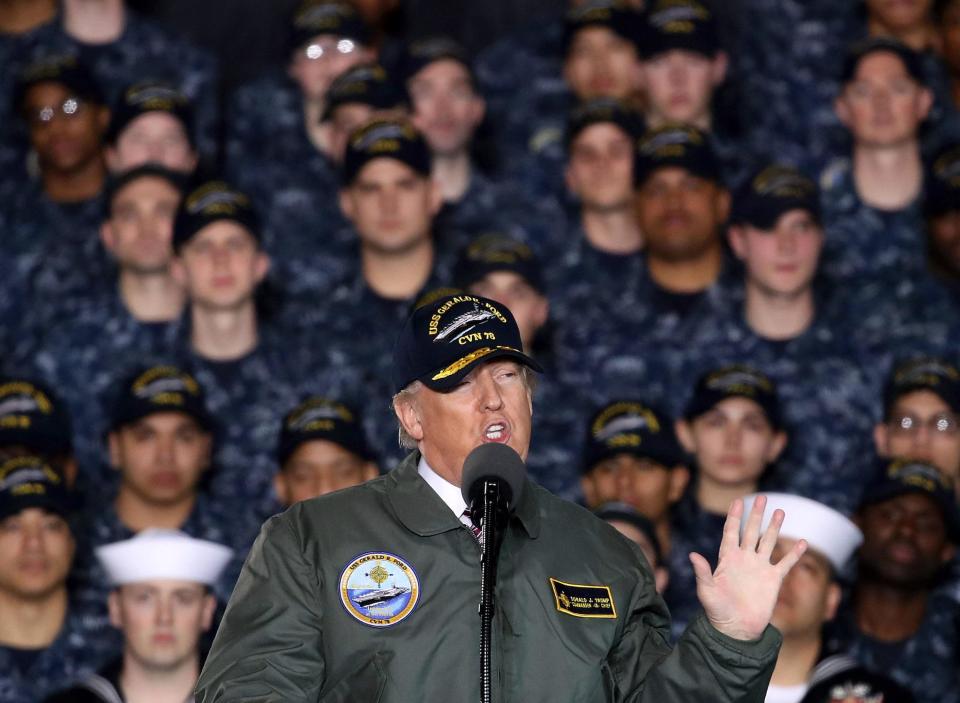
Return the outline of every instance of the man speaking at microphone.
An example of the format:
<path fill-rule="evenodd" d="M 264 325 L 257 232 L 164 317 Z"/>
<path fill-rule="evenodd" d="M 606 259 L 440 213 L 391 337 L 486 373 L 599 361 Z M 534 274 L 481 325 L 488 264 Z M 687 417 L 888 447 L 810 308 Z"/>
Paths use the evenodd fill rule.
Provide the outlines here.
<path fill-rule="evenodd" d="M 530 443 L 532 375 L 540 366 L 523 353 L 517 326 L 506 307 L 479 296 L 445 295 L 417 309 L 404 325 L 394 351 L 394 403 L 402 441 L 416 449 L 391 473 L 359 486 L 300 503 L 266 523 L 245 564 L 198 683 L 197 702 L 337 701 L 393 703 L 474 703 L 480 699 L 480 549 L 460 488 L 464 462 L 473 449 L 489 441 L 505 444 L 525 458 Z M 762 500 L 754 506 L 740 542 L 741 500 L 731 507 L 715 572 L 700 555 L 692 555 L 704 610 L 670 651 L 668 614 L 639 549 L 590 513 L 526 481 L 502 535 L 492 629 L 492 699 L 498 703 L 626 701 L 686 702 L 763 701 L 781 639 L 769 623 L 782 580 L 807 546 L 802 540 L 775 565 L 769 560 L 784 513 L 778 511 L 761 537 Z"/>

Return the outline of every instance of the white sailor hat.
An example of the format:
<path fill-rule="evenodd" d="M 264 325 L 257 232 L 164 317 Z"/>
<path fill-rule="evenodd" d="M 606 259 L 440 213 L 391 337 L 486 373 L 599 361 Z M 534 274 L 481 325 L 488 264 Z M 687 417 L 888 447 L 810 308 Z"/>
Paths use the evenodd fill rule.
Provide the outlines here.
<path fill-rule="evenodd" d="M 113 586 L 156 580 L 179 580 L 196 582 L 210 586 L 214 585 L 233 554 L 232 550 L 218 543 L 193 538 L 179 531 L 163 529 L 146 529 L 130 539 L 105 545 L 95 549 L 96 556 L 106 570 L 109 581 Z"/>
<path fill-rule="evenodd" d="M 761 532 L 766 530 L 776 509 L 784 510 L 785 518 L 779 533 L 781 537 L 792 539 L 806 539 L 810 548 L 825 556 L 836 572 L 841 570 L 864 539 L 862 533 L 852 521 L 837 511 L 823 504 L 808 498 L 792 494 L 769 492 L 744 497 L 744 519 L 741 525 L 741 533 L 757 495 L 766 495 L 767 503 L 763 518 Z"/>

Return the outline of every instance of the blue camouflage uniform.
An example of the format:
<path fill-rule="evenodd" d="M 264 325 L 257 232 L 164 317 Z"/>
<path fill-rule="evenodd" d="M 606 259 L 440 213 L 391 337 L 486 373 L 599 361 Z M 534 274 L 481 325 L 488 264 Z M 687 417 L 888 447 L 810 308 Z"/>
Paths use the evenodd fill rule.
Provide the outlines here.
<path fill-rule="evenodd" d="M 174 347 L 173 323 L 146 323 L 132 317 L 115 288 L 104 293 L 74 298 L 61 314 L 55 317 L 32 361 L 39 374 L 61 392 L 74 420 L 74 444 L 80 469 L 80 482 L 84 489 L 113 484 L 112 472 L 103 472 L 108 463 L 102 438 L 109 427 L 110 408 L 107 404 L 116 385 L 132 368 L 150 359 L 171 359 Z"/>
<path fill-rule="evenodd" d="M 212 55 L 173 35 L 127 8 L 125 12 L 125 24 L 121 35 L 112 42 L 94 45 L 81 43 L 67 34 L 59 17 L 33 32 L 20 43 L 11 66 L 15 68 L 54 54 L 72 54 L 90 68 L 104 92 L 108 104 L 114 104 L 125 87 L 143 79 L 164 80 L 178 87 L 190 100 L 194 107 L 196 145 L 200 153 L 209 158 L 216 156 L 218 140 L 217 79 L 216 61 Z M 5 106 L 9 99 L 6 93 L 2 99 Z"/>
<path fill-rule="evenodd" d="M 821 269 L 829 277 L 838 280 L 875 276 L 895 280 L 904 276 L 921 274 L 926 271 L 927 257 L 924 220 L 919 199 L 899 211 L 882 211 L 863 202 L 857 191 L 851 162 L 848 157 L 834 160 L 821 175 L 822 208 L 823 222 L 826 235 Z"/>
<path fill-rule="evenodd" d="M 943 595 L 934 594 L 928 601 L 924 618 L 917 632 L 909 639 L 898 642 L 880 642 L 858 631 L 849 603 L 843 608 L 831 627 L 829 643 L 832 651 L 846 652 L 870 670 L 883 672 L 912 691 L 918 701 L 954 703 L 960 699 L 960 604 Z"/>
<path fill-rule="evenodd" d="M 69 610 L 63 626 L 55 641 L 48 647 L 38 652 L 25 668 L 18 664 L 17 654 L 0 644 L 0 699 L 5 703 L 36 703 L 51 694 L 90 675 L 120 652 L 123 643 L 115 633 L 111 634 L 100 630 L 90 619 Z"/>
<path fill-rule="evenodd" d="M 731 296 L 726 305 L 716 309 L 713 315 L 702 317 L 687 339 L 685 369 L 681 375 L 692 379 L 720 363 L 746 364 L 762 371 L 777 384 L 788 445 L 770 475 L 768 488 L 807 496 L 848 514 L 858 505 L 863 479 L 860 457 L 869 452 L 875 413 L 875 386 L 861 365 L 862 359 L 853 343 L 857 334 L 850 334 L 854 324 L 842 305 L 836 307 L 821 304 L 811 326 L 794 339 L 777 341 L 764 339 L 751 330 L 744 320 L 742 302 Z"/>

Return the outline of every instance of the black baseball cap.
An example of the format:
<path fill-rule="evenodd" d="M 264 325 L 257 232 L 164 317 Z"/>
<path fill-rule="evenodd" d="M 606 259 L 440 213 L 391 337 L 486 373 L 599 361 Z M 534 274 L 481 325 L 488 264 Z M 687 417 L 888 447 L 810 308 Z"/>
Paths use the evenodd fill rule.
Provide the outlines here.
<path fill-rule="evenodd" d="M 933 465 L 914 460 L 896 459 L 880 459 L 876 466 L 876 471 L 861 500 L 860 509 L 904 495 L 914 493 L 926 495 L 937 505 L 941 512 L 951 541 L 960 543 L 960 523 L 955 492 L 951 481 Z"/>
<path fill-rule="evenodd" d="M 57 514 L 68 518 L 77 506 L 74 494 L 66 488 L 64 476 L 43 459 L 35 455 L 25 454 L 6 459 L 0 465 L 0 520 L 30 508 L 40 508 Z"/>
<path fill-rule="evenodd" d="M 935 394 L 954 412 L 960 413 L 960 370 L 953 364 L 943 358 L 931 357 L 920 357 L 903 361 L 896 365 L 890 375 L 884 394 L 884 414 L 888 416 L 895 402 L 901 397 L 911 392 L 927 390 Z"/>
<path fill-rule="evenodd" d="M 195 146 L 193 130 L 194 120 L 192 103 L 184 93 L 172 84 L 162 81 L 147 80 L 137 82 L 125 88 L 111 111 L 110 125 L 106 134 L 107 143 L 115 143 L 122 132 L 131 122 L 142 115 L 154 112 L 169 114 L 181 123 L 191 146 Z"/>
<path fill-rule="evenodd" d="M 410 42 L 407 46 L 401 59 L 400 66 L 401 81 L 405 84 L 424 68 L 437 61 L 450 60 L 461 64 L 466 70 L 472 84 L 476 87 L 476 78 L 466 49 L 458 42 L 448 36 L 436 36 Z"/>
<path fill-rule="evenodd" d="M 619 502 L 609 502 L 597 507 L 594 513 L 597 517 L 607 522 L 618 521 L 626 523 L 634 527 L 646 537 L 652 546 L 657 564 L 652 566 L 660 565 L 663 560 L 662 548 L 653 522 L 630 504 Z"/>
<path fill-rule="evenodd" d="M 575 36 L 580 30 L 590 27 L 602 27 L 611 31 L 636 45 L 640 42 L 642 30 L 642 19 L 640 13 L 621 0 L 588 0 L 583 3 L 568 10 L 564 18 L 563 50 L 565 56 L 568 52 Z"/>
<path fill-rule="evenodd" d="M 21 445 L 45 455 L 72 452 L 72 428 L 69 412 L 63 403 L 48 386 L 34 380 L 8 377 L 0 380 L 0 445 Z"/>
<path fill-rule="evenodd" d="M 13 104 L 19 109 L 23 109 L 23 102 L 28 91 L 35 86 L 46 83 L 56 83 L 64 86 L 77 97 L 101 105 L 105 104 L 104 94 L 99 84 L 93 75 L 75 55 L 55 55 L 43 58 L 27 65 L 18 78 L 14 88 L 14 97 Z"/>
<path fill-rule="evenodd" d="M 421 133 L 407 120 L 380 118 L 371 121 L 355 130 L 348 140 L 341 172 L 341 182 L 344 187 L 351 185 L 365 165 L 369 162 L 378 158 L 391 158 L 405 164 L 425 178 L 431 177 L 431 157 L 429 148 Z"/>
<path fill-rule="evenodd" d="M 541 293 L 545 292 L 540 262 L 530 246 L 506 234 L 498 232 L 491 232 L 480 235 L 461 250 L 454 268 L 454 280 L 459 287 L 466 289 L 489 273 L 503 271 L 515 273 L 520 276 L 531 286 Z"/>
<path fill-rule="evenodd" d="M 430 389 L 441 392 L 452 389 L 477 365 L 499 358 L 512 359 L 538 372 L 543 372 L 540 364 L 524 353 L 519 330 L 512 315 L 507 307 L 484 297 L 462 293 L 442 296 L 415 309 L 405 322 L 394 346 L 393 363 L 393 381 L 395 392 L 399 392 L 418 379 Z"/>
<path fill-rule="evenodd" d="M 640 186 L 658 169 L 668 167 L 678 167 L 686 170 L 695 176 L 714 182 L 720 183 L 720 167 L 718 159 L 707 134 L 693 126 L 681 124 L 669 124 L 647 131 L 638 141 L 634 172 L 635 183 Z"/>
<path fill-rule="evenodd" d="M 762 230 L 770 230 L 774 228 L 781 215 L 792 210 L 799 209 L 806 210 L 818 223 L 821 221 L 820 192 L 816 182 L 791 166 L 773 164 L 764 168 L 751 177 L 735 195 L 731 222 L 735 224 L 748 224 Z"/>
<path fill-rule="evenodd" d="M 952 144 L 940 150 L 932 160 L 928 169 L 925 185 L 924 206 L 925 212 L 928 217 L 935 217 L 960 210 L 960 144 Z"/>
<path fill-rule="evenodd" d="M 587 128 L 595 124 L 610 123 L 622 129 L 633 142 L 644 132 L 644 124 L 642 116 L 623 102 L 612 98 L 598 98 L 583 102 L 569 111 L 565 133 L 565 144 L 567 151 L 580 133 Z"/>
<path fill-rule="evenodd" d="M 920 55 L 915 51 L 901 42 L 890 37 L 877 36 L 864 39 L 851 45 L 845 57 L 841 76 L 843 85 L 853 80 L 860 63 L 865 57 L 878 52 L 887 52 L 895 54 L 902 62 L 908 74 L 918 83 L 925 84 L 926 80 Z"/>
<path fill-rule="evenodd" d="M 698 379 L 693 395 L 684 412 L 684 416 L 689 422 L 714 408 L 717 404 L 726 399 L 734 397 L 742 397 L 756 402 L 764 412 L 770 425 L 777 430 L 782 428 L 782 423 L 777 388 L 774 381 L 757 369 L 744 365 L 737 364 L 721 367 L 705 374 Z"/>
<path fill-rule="evenodd" d="M 185 175 L 171 170 L 159 164 L 147 163 L 130 169 L 121 173 L 110 175 L 106 183 L 103 200 L 105 217 L 110 217 L 112 210 L 113 200 L 125 187 L 134 182 L 143 178 L 157 178 L 166 182 L 182 196 L 187 180 Z"/>
<path fill-rule="evenodd" d="M 714 57 L 720 49 L 717 25 L 713 12 L 706 4 L 697 0 L 658 0 L 646 9 L 640 52 L 644 59 L 649 59 L 667 51 L 678 49 L 697 53 L 710 58 Z"/>
<path fill-rule="evenodd" d="M 232 221 L 245 228 L 259 243 L 261 236 L 259 219 L 249 196 L 222 180 L 208 180 L 193 188 L 182 200 L 174 222 L 173 244 L 174 250 L 178 251 L 203 228 L 217 221 L 226 220 Z"/>
<path fill-rule="evenodd" d="M 665 413 L 647 404 L 631 400 L 618 400 L 607 404 L 594 413 L 588 424 L 582 468 L 583 473 L 588 473 L 600 462 L 612 456 L 625 453 L 651 460 L 669 469 L 677 465 L 686 465 L 688 461 L 676 438 L 672 421 Z"/>
<path fill-rule="evenodd" d="M 153 414 L 163 412 L 178 412 L 191 416 L 205 431 L 212 432 L 216 426 L 206 406 L 204 390 L 193 376 L 180 368 L 170 365 L 158 365 L 138 370 L 123 381 L 115 401 L 111 418 L 111 430 L 115 430 Z"/>
<path fill-rule="evenodd" d="M 367 64 L 353 67 L 338 76 L 332 83 L 325 96 L 326 103 L 322 120 L 329 120 L 338 107 L 348 104 L 363 104 L 378 110 L 385 110 L 407 105 L 408 101 L 405 91 L 389 76 L 385 68 L 378 64 Z"/>
<path fill-rule="evenodd" d="M 292 17 L 290 30 L 289 45 L 291 51 L 303 46 L 316 37 L 326 35 L 350 39 L 362 45 L 369 45 L 372 39 L 371 30 L 352 3 L 339 0 L 306 0 L 298 6 Z"/>
<path fill-rule="evenodd" d="M 311 396 L 300 403 L 284 417 L 277 448 L 278 463 L 282 467 L 299 446 L 311 440 L 324 440 L 332 442 L 366 460 L 373 460 L 373 455 L 364 436 L 362 419 L 355 409 L 334 399 L 318 396 Z"/>

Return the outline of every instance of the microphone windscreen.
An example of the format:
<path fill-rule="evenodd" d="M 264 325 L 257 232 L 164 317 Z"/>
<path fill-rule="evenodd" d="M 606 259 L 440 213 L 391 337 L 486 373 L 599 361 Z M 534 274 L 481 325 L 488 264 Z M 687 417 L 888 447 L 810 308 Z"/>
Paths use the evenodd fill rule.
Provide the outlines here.
<path fill-rule="evenodd" d="M 482 483 L 484 479 L 496 478 L 504 482 L 508 487 L 508 511 L 512 511 L 521 498 L 526 476 L 526 468 L 519 454 L 508 445 L 497 443 L 484 443 L 470 452 L 464 463 L 461 486 L 462 494 L 467 505 L 472 505 L 476 492 L 482 490 Z"/>

